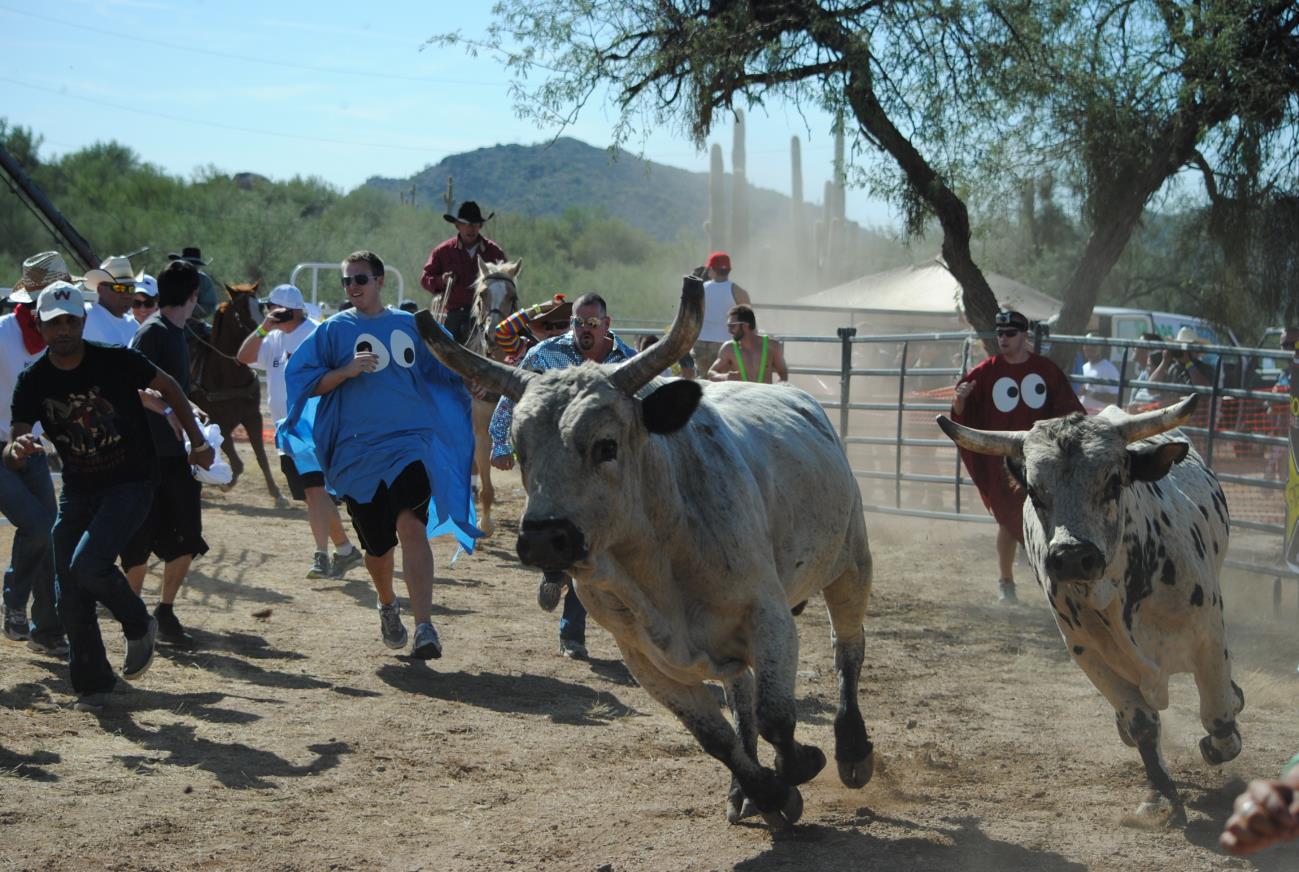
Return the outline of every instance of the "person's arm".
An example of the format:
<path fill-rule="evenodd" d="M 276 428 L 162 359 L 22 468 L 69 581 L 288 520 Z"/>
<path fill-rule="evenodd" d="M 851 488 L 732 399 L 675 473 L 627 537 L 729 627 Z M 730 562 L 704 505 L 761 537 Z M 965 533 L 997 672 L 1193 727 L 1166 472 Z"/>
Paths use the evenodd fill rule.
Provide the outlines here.
<path fill-rule="evenodd" d="M 320 396 L 331 392 L 347 381 L 364 373 L 374 372 L 378 367 L 379 356 L 373 352 L 357 352 L 354 358 L 342 366 L 329 371 L 320 378 L 311 392 L 310 396 Z"/>
<path fill-rule="evenodd" d="M 783 343 L 773 339 L 770 339 L 772 359 L 772 370 L 780 379 L 784 383 L 789 383 L 789 378 L 788 371 L 783 353 Z"/>
<path fill-rule="evenodd" d="M 507 397 L 502 396 L 493 413 L 489 426 L 488 431 L 492 441 L 491 464 L 495 469 L 510 470 L 514 466 L 512 445 L 510 439 L 510 429 L 512 421 L 513 402 Z"/>
<path fill-rule="evenodd" d="M 735 380 L 738 375 L 732 343 L 728 342 L 722 345 L 717 356 L 707 375 L 709 381 L 724 381 Z"/>
<path fill-rule="evenodd" d="M 499 322 L 494 334 L 495 343 L 510 357 L 518 354 L 526 345 L 523 335 L 533 317 L 540 314 L 541 304 L 535 305 L 515 312 Z"/>
<path fill-rule="evenodd" d="M 438 248 L 434 248 L 430 253 L 429 257 L 424 266 L 420 281 L 421 286 L 435 296 L 443 294 L 445 287 L 442 275 L 444 271 L 439 263 Z"/>
<path fill-rule="evenodd" d="M 14 421 L 11 425 L 11 437 L 4 450 L 3 462 L 9 469 L 20 469 L 26 465 L 27 458 L 35 454 L 44 453 L 44 448 L 39 438 L 32 434 L 32 424 Z"/>
<path fill-rule="evenodd" d="M 974 389 L 976 382 L 973 380 L 962 380 L 955 386 L 952 408 L 953 419 L 957 419 L 964 414 L 966 405 L 970 396 Z"/>
<path fill-rule="evenodd" d="M 190 464 L 200 466 L 205 469 L 210 468 L 215 458 L 215 452 L 207 440 L 195 418 L 188 400 L 178 383 L 168 374 L 159 369 L 148 387 L 158 392 L 171 407 L 172 413 L 189 439 L 191 448 L 188 459 Z"/>
<path fill-rule="evenodd" d="M 736 304 L 751 305 L 751 298 L 748 292 L 736 283 L 732 282 L 732 292 L 733 298 Z"/>
<path fill-rule="evenodd" d="M 1299 837 L 1299 766 L 1292 765 L 1279 780 L 1254 780 L 1233 802 L 1233 812 L 1219 838 L 1219 845 L 1231 854 L 1244 855 L 1284 842 L 1292 841 Z"/>
<path fill-rule="evenodd" d="M 282 330 L 283 324 L 267 316 L 254 332 L 248 335 L 237 351 L 236 358 L 242 363 L 248 366 L 257 366 L 264 368 L 258 364 L 259 353 L 265 340 L 273 330 Z"/>

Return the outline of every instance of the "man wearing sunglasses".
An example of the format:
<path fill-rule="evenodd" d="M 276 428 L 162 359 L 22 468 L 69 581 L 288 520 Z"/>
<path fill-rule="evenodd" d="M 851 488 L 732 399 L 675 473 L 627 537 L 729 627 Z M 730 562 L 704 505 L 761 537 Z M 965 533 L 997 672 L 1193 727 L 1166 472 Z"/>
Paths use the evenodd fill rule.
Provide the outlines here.
<path fill-rule="evenodd" d="M 96 301 L 88 304 L 83 336 L 84 340 L 119 346 L 129 345 L 139 324 L 131 315 L 132 304 L 137 288 L 137 280 L 128 258 L 124 256 L 112 256 L 103 261 L 100 267 L 87 271 L 82 283 L 83 290 L 97 294 Z"/>
<path fill-rule="evenodd" d="M 951 419 L 972 428 L 991 430 L 1028 430 L 1039 420 L 1084 411 L 1067 377 L 1052 361 L 1029 350 L 1028 318 L 1015 310 L 1000 310 L 994 318 L 999 353 L 976 366 L 956 384 Z M 1000 602 L 1008 603 L 1017 601 L 1013 570 L 1016 543 L 1023 545 L 1023 491 L 1011 489 L 1002 458 L 961 451 L 961 458 L 984 503 L 998 523 L 996 546 L 1000 576 L 998 580 Z"/>
<path fill-rule="evenodd" d="M 423 269 L 420 285 L 433 296 L 435 302 L 445 294 L 445 326 L 457 342 L 464 343 L 471 326 L 470 313 L 473 302 L 473 288 L 478 276 L 478 260 L 494 264 L 508 259 L 499 245 L 481 234 L 482 227 L 495 213 L 484 216 L 475 201 L 464 201 L 455 215 L 444 214 L 443 219 L 456 227 L 456 234 L 433 249 Z"/>
<path fill-rule="evenodd" d="M 635 351 L 610 330 L 611 322 L 604 299 L 597 294 L 587 293 L 578 298 L 573 304 L 569 331 L 541 342 L 528 351 L 519 364 L 520 368 L 538 372 L 580 365 L 585 362 L 617 364 L 635 355 Z M 550 611 L 557 606 L 565 584 L 568 590 L 560 623 L 560 651 L 563 656 L 584 661 L 588 656 L 585 640 L 586 611 L 576 593 L 570 578 L 564 572 L 546 572 L 539 587 L 538 603 L 543 610 Z M 491 463 L 496 469 L 509 470 L 515 467 L 510 433 L 514 403 L 506 397 L 501 397 L 488 428 L 493 442 Z"/>

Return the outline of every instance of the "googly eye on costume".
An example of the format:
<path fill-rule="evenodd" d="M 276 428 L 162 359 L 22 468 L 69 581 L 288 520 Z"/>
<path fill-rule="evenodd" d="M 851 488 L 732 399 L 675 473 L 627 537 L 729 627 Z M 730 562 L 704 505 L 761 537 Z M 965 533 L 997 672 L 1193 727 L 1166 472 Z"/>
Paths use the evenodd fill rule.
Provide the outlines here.
<path fill-rule="evenodd" d="M 375 372 L 381 371 L 387 367 L 391 359 L 391 355 L 387 347 L 375 335 L 368 333 L 362 333 L 355 340 L 354 348 L 355 352 L 372 352 L 378 356 L 378 363 Z"/>
<path fill-rule="evenodd" d="M 1039 409 L 1044 406 L 1047 398 L 1047 389 L 1044 379 L 1040 374 L 1031 373 L 1024 378 L 1021 384 L 1022 397 L 1025 404 L 1032 409 Z"/>
<path fill-rule="evenodd" d="M 401 330 L 394 330 L 391 336 L 392 359 L 399 365 L 405 368 L 413 367 L 416 361 L 416 354 L 413 339 L 405 332 Z"/>
<path fill-rule="evenodd" d="M 993 401 L 997 409 L 1003 413 L 1010 413 L 1019 405 L 1021 389 L 1019 384 L 1012 377 L 1002 377 L 995 382 L 992 392 Z"/>

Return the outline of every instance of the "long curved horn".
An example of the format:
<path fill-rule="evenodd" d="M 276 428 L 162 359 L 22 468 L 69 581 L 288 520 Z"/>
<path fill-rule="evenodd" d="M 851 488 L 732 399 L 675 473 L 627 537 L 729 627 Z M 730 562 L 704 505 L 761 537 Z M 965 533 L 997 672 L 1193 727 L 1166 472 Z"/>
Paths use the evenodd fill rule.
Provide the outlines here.
<path fill-rule="evenodd" d="M 1167 431 L 1185 424 L 1194 414 L 1199 398 L 1199 394 L 1191 394 L 1173 406 L 1149 411 L 1130 416 L 1115 425 L 1126 444 L 1141 440 Z"/>
<path fill-rule="evenodd" d="M 528 383 L 536 374 L 501 364 L 469 351 L 454 341 L 437 322 L 431 312 L 423 310 L 415 314 L 416 328 L 428 348 L 442 363 L 467 380 L 491 391 L 503 394 L 516 402 L 521 398 Z"/>
<path fill-rule="evenodd" d="M 689 351 L 697 339 L 702 325 L 704 289 L 702 280 L 694 276 L 685 276 L 683 280 L 681 301 L 677 315 L 666 337 L 649 348 L 622 364 L 610 378 L 614 386 L 628 395 L 633 395 L 662 372 L 670 367 Z"/>
<path fill-rule="evenodd" d="M 942 414 L 936 417 L 937 426 L 961 448 L 980 454 L 1017 458 L 1023 457 L 1023 446 L 1026 431 L 1005 431 L 979 430 L 955 423 Z"/>

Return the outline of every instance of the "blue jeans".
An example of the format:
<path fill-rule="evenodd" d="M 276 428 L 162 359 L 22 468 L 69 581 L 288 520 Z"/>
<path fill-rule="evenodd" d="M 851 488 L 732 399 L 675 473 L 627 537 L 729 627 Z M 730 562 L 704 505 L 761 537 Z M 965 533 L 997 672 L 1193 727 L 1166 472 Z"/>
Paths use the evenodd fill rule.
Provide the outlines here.
<path fill-rule="evenodd" d="M 117 553 L 147 516 L 152 500 L 152 482 L 128 482 L 89 492 L 70 494 L 65 487 L 60 498 L 58 516 L 52 531 L 55 567 L 55 588 L 58 611 L 68 638 L 71 687 L 80 695 L 112 690 L 117 679 L 105 653 L 96 612 L 96 602 L 103 603 L 122 627 L 127 640 L 144 637 L 151 619 L 142 599 L 132 591 L 125 576 L 116 565 Z"/>
<path fill-rule="evenodd" d="M 44 455 L 32 455 L 22 468 L 14 470 L 0 463 L 0 511 L 15 527 L 10 563 L 4 573 L 3 602 L 10 609 L 27 609 L 29 598 L 31 605 L 29 629 L 32 635 L 47 641 L 62 639 L 63 631 L 55 605 L 54 588 L 54 570 L 51 531 L 56 515 L 55 497 L 47 459 Z"/>
<path fill-rule="evenodd" d="M 568 590 L 564 599 L 564 607 L 559 626 L 559 634 L 561 641 L 566 640 L 585 644 L 585 632 L 587 613 L 578 596 L 573 581 L 569 577 L 568 582 Z"/>

